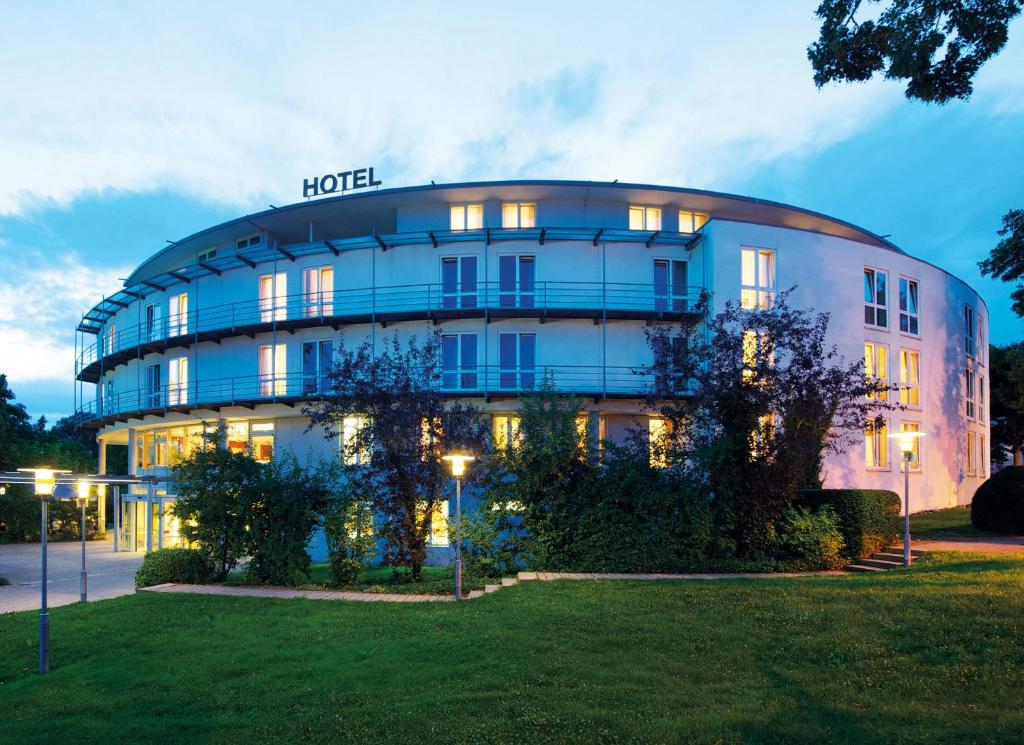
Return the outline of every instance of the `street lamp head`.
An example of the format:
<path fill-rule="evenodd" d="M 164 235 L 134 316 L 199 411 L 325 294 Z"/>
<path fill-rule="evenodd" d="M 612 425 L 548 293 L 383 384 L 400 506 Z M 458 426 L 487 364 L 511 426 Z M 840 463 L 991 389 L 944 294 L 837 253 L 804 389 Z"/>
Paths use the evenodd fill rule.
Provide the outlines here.
<path fill-rule="evenodd" d="M 91 484 L 87 481 L 83 479 L 78 480 L 76 485 L 77 489 L 77 497 L 81 500 L 87 500 L 89 496 Z"/>
<path fill-rule="evenodd" d="M 916 439 L 926 436 L 926 433 L 918 431 L 901 431 L 901 432 L 890 434 L 890 438 L 896 439 L 898 447 L 905 458 L 914 453 L 916 446 Z"/>
<path fill-rule="evenodd" d="M 34 477 L 34 495 L 44 498 L 50 497 L 54 490 L 55 486 L 55 478 L 57 474 L 65 474 L 71 472 L 67 470 L 55 469 L 46 466 L 34 468 L 24 468 L 18 469 L 19 472 L 28 473 L 32 473 Z"/>
<path fill-rule="evenodd" d="M 465 453 L 453 452 L 446 455 L 442 456 L 442 460 L 447 461 L 451 467 L 453 476 L 459 477 L 465 473 L 465 467 L 466 463 L 475 460 L 475 457 Z"/>

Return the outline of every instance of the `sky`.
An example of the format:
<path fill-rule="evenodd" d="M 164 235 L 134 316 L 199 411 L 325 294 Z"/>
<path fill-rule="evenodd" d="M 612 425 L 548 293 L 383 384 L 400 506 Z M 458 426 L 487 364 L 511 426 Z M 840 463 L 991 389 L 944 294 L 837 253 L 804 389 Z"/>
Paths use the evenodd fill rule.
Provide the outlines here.
<path fill-rule="evenodd" d="M 991 341 L 1002 344 L 1024 337 L 1024 323 L 1009 311 L 1011 285 L 981 277 L 976 266 L 996 242 L 1002 214 L 1024 204 L 1024 20 L 1013 23 L 1007 48 L 978 73 L 973 99 L 940 107 L 905 100 L 902 83 L 880 80 L 815 89 L 805 50 L 817 37 L 814 0 L 678 2 L 357 3 L 28 3 L 0 0 L 0 355 L 0 370 L 31 414 L 53 420 L 73 410 L 74 329 L 82 314 L 167 241 L 250 212 L 300 200 L 302 179 L 371 164 L 386 187 L 473 180 L 536 178 L 612 180 L 682 186 L 739 193 L 798 205 L 858 224 L 962 278 L 982 294 L 991 311 Z"/>

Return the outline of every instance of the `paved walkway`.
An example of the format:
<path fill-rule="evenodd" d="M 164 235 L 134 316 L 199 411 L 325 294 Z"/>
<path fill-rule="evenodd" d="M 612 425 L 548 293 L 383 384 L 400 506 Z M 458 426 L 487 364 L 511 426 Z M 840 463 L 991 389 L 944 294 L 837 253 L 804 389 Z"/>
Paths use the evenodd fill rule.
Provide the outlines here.
<path fill-rule="evenodd" d="M 139 592 L 180 593 L 206 595 L 264 597 L 289 599 L 298 598 L 321 600 L 342 600 L 372 602 L 395 602 L 399 603 L 422 602 L 445 602 L 453 600 L 450 595 L 407 594 L 395 593 L 375 593 L 325 590 L 307 590 L 278 587 L 267 587 L 181 584 L 169 583 L 145 588 L 140 588 Z"/>
<path fill-rule="evenodd" d="M 966 539 L 954 538 L 939 540 L 920 540 L 914 539 L 912 542 L 913 548 L 928 551 L 957 551 L 993 553 L 1024 553 L 1024 536 L 1008 536 L 1004 537 L 991 537 L 980 539 L 964 538 Z"/>
<path fill-rule="evenodd" d="M 0 545 L 0 575 L 8 579 L 10 585 L 0 587 L 0 613 L 40 609 L 40 543 Z M 111 598 L 135 593 L 134 575 L 142 561 L 143 553 L 119 552 L 114 554 L 112 539 L 87 542 L 88 601 Z M 79 582 L 80 578 L 81 542 L 48 542 L 48 606 L 53 607 L 78 602 L 80 598 Z"/>

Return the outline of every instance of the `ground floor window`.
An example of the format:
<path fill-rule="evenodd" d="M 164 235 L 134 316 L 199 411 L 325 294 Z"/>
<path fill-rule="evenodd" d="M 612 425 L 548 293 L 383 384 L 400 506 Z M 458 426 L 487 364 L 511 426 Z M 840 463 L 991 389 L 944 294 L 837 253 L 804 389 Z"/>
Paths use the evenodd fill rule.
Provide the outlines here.
<path fill-rule="evenodd" d="M 521 443 L 521 435 L 519 426 L 520 420 L 519 416 L 502 414 L 492 416 L 492 431 L 495 451 L 503 454 L 508 452 L 512 444 L 517 444 Z"/>
<path fill-rule="evenodd" d="M 431 547 L 446 547 L 450 545 L 449 534 L 449 500 L 436 501 L 428 515 L 425 505 L 420 505 L 417 510 L 417 521 L 421 523 L 426 520 L 429 524 L 429 531 L 426 544 Z"/>
<path fill-rule="evenodd" d="M 889 447 L 887 435 L 887 423 L 884 419 L 877 422 L 870 422 L 865 431 L 866 461 L 866 467 L 870 469 L 888 469 L 889 465 L 888 451 Z"/>
<path fill-rule="evenodd" d="M 918 472 L 921 470 L 920 437 L 913 437 L 913 449 L 911 454 L 910 469 L 913 472 Z M 921 431 L 921 425 L 917 422 L 905 421 L 901 423 L 901 432 L 914 432 L 916 433 Z"/>
<path fill-rule="evenodd" d="M 965 461 L 965 468 L 967 475 L 972 476 L 977 474 L 977 458 L 976 454 L 977 442 L 977 434 L 969 430 L 966 434 Z"/>

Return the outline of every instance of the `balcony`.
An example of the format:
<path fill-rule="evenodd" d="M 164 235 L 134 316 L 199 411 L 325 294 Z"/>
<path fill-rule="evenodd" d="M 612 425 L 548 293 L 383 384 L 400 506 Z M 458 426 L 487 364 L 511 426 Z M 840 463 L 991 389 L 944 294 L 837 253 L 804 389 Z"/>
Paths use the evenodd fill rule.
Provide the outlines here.
<path fill-rule="evenodd" d="M 420 319 L 484 318 L 490 320 L 509 318 L 562 318 L 676 320 L 692 312 L 702 288 L 692 287 L 668 289 L 652 284 L 602 282 L 563 282 L 539 281 L 528 285 L 486 281 L 447 289 L 438 283 L 340 290 L 324 293 L 291 295 L 237 302 L 193 310 L 180 315 L 146 320 L 98 338 L 97 342 L 83 349 L 76 363 L 76 379 L 97 383 L 104 372 L 150 353 L 233 336 L 327 326 L 337 329 L 346 324 L 383 323 Z"/>
<path fill-rule="evenodd" d="M 286 373 L 274 375 L 252 375 L 213 379 L 201 379 L 178 385 L 164 385 L 154 390 L 140 388 L 103 395 L 82 405 L 77 412 L 89 426 L 98 427 L 108 423 L 170 412 L 215 411 L 232 406 L 254 409 L 256 405 L 279 403 L 293 406 L 318 398 L 324 383 L 315 376 L 301 373 Z M 519 395 L 534 390 L 547 377 L 559 391 L 602 398 L 637 398 L 648 394 L 652 390 L 653 378 L 630 367 L 568 365 L 542 366 L 526 369 L 482 365 L 443 372 L 438 382 L 438 389 L 453 396 L 482 397 L 489 398 Z"/>

